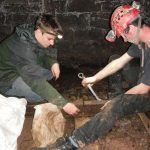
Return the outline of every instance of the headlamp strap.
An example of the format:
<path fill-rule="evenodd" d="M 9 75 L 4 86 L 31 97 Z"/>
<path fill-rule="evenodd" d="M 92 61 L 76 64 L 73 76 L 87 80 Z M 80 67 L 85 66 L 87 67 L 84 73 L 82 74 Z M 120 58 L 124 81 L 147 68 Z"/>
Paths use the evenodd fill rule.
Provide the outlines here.
<path fill-rule="evenodd" d="M 139 43 L 139 36 L 141 25 L 142 18 L 139 14 L 138 18 L 138 22 L 137 31 L 134 39 L 136 40 L 133 40 L 137 43 Z"/>

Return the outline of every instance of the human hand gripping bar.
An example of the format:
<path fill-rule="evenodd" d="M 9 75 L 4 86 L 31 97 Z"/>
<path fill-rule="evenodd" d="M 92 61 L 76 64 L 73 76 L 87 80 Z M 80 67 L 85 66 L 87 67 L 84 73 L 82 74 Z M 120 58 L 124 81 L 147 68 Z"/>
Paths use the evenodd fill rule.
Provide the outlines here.
<path fill-rule="evenodd" d="M 101 101 L 102 99 L 99 98 L 95 92 L 90 84 L 87 85 L 87 86 L 90 91 L 96 99 L 97 101 Z M 85 77 L 83 73 L 78 73 L 78 77 L 81 79 L 84 79 Z"/>

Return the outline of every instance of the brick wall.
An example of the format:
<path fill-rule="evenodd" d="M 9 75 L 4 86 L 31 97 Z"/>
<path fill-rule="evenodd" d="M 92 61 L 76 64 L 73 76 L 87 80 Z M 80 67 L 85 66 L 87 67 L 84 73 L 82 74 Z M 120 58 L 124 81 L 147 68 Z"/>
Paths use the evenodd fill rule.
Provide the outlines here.
<path fill-rule="evenodd" d="M 109 19 L 112 12 L 118 5 L 130 2 L 131 4 L 132 0 L 0 0 L 0 40 L 4 39 L 8 35 L 13 32 L 15 26 L 19 24 L 33 22 L 38 15 L 43 12 L 51 14 L 56 15 L 63 28 L 64 32 L 64 39 L 58 43 L 59 55 L 59 60 L 62 64 L 72 66 L 79 66 L 83 64 L 96 64 L 100 66 L 106 64 L 108 59 L 111 54 L 117 53 L 121 54 L 125 52 L 129 44 L 123 43 L 121 39 L 117 39 L 116 43 L 108 43 L 105 39 L 105 35 L 109 29 Z M 149 14 L 149 8 L 150 4 L 149 0 L 141 0 L 145 7 L 145 9 Z"/>

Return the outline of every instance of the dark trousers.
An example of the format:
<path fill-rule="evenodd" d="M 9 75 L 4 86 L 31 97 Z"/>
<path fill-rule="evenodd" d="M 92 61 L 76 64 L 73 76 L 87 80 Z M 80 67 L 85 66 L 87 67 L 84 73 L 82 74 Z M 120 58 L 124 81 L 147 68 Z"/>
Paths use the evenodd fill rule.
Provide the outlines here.
<path fill-rule="evenodd" d="M 90 121 L 89 121 L 79 128 L 75 130 L 74 129 L 73 136 L 78 140 L 76 141 L 80 141 L 86 144 L 90 143 L 107 134 L 113 127 L 117 119 L 121 118 L 127 115 L 130 115 L 135 113 L 144 112 L 150 111 L 150 96 L 138 95 L 129 95 L 125 94 L 127 95 L 120 95 L 111 100 L 107 103 L 105 105 L 100 112 L 93 117 L 92 117 Z"/>

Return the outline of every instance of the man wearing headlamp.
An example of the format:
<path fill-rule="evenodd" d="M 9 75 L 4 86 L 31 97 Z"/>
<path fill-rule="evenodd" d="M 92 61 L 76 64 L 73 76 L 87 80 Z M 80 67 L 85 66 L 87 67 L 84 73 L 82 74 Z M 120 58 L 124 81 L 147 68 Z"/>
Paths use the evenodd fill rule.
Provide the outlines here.
<path fill-rule="evenodd" d="M 14 33 L 0 44 L 0 92 L 6 96 L 24 97 L 30 102 L 38 102 L 46 100 L 56 105 L 61 108 L 63 108 L 66 113 L 73 115 L 78 113 L 79 109 L 73 104 L 68 102 L 54 87 L 47 82 L 53 78 L 57 79 L 59 78 L 60 72 L 59 64 L 57 61 L 57 50 L 54 46 L 55 38 L 62 38 L 62 34 L 60 34 L 62 31 L 60 26 L 56 19 L 52 16 L 47 14 L 43 14 L 37 19 L 35 24 L 24 24 L 17 27 Z"/>

